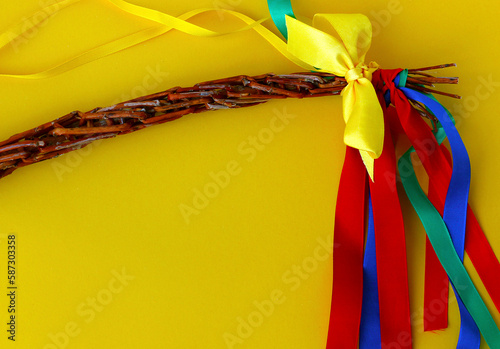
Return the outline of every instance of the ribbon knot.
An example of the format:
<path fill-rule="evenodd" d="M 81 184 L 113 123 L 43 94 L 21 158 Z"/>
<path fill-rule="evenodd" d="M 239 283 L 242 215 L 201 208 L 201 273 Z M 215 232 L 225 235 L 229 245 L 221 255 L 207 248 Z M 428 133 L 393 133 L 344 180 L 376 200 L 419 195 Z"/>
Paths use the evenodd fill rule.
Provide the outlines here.
<path fill-rule="evenodd" d="M 343 115 L 346 126 L 344 134 L 344 142 L 348 146 L 358 149 L 371 179 L 373 180 L 374 162 L 382 153 L 384 140 L 384 123 L 383 112 L 371 81 L 372 75 L 379 67 L 377 63 L 371 61 L 368 65 L 364 63 L 366 54 L 371 44 L 372 32 L 371 23 L 366 16 L 359 14 L 315 14 L 312 27 L 289 16 L 286 17 L 288 33 L 288 40 L 287 47 L 288 51 L 308 67 L 313 66 L 319 71 L 326 72 L 345 77 L 348 84 L 342 91 L 343 103 Z"/>
<path fill-rule="evenodd" d="M 360 67 L 355 67 L 357 68 L 353 68 L 346 73 L 345 76 L 345 81 L 347 81 L 347 83 L 350 83 L 357 80 L 362 78 L 365 75 L 363 73 L 364 69 Z"/>
<path fill-rule="evenodd" d="M 361 67 L 357 67 L 352 69 L 351 69 L 346 73 L 345 78 L 347 83 L 350 83 L 355 81 L 359 79 L 364 77 L 364 69 Z M 372 80 L 370 79 L 369 79 L 370 81 Z"/>
<path fill-rule="evenodd" d="M 378 68 L 379 70 L 379 65 L 375 62 L 371 61 L 367 66 L 365 63 L 359 63 L 356 67 L 349 70 L 345 75 L 346 82 L 349 83 L 364 78 L 369 79 L 367 80 L 372 81 L 373 72 L 375 72 Z"/>

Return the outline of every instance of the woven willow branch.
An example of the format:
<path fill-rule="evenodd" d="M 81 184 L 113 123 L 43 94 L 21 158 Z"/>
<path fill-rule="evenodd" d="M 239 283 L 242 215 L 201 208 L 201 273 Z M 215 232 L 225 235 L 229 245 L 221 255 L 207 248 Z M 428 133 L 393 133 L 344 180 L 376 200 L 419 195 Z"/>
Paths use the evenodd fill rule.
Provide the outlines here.
<path fill-rule="evenodd" d="M 287 75 L 268 74 L 257 76 L 239 76 L 201 83 L 189 88 L 174 87 L 168 90 L 135 99 L 104 108 L 97 108 L 87 112 L 74 111 L 55 120 L 15 135 L 0 143 L 0 178 L 8 175 L 18 168 L 59 156 L 65 153 L 85 147 L 95 140 L 113 137 L 137 131 L 147 127 L 179 119 L 184 115 L 212 110 L 246 107 L 264 103 L 272 99 L 321 97 L 339 94 L 346 85 L 345 79 L 331 74 L 321 73 L 298 73 Z M 431 90 L 424 86 L 433 87 L 433 83 L 457 83 L 457 78 L 436 78 L 421 71 L 431 68 L 439 68 L 444 66 L 437 66 L 411 71 L 407 86 L 425 91 L 440 92 Z M 432 118 L 423 107 L 413 104 L 423 115 Z M 455 97 L 445 93 L 440 93 Z"/>

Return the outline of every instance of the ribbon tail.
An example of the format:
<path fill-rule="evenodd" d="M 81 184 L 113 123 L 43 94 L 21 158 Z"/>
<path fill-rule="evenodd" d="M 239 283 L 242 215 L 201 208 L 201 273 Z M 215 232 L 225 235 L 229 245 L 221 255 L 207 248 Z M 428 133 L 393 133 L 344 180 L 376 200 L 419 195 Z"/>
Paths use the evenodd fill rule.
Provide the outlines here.
<path fill-rule="evenodd" d="M 347 85 L 342 92 L 343 102 L 343 111 L 346 124 L 344 135 L 344 141 L 346 145 L 359 149 L 363 161 L 372 181 L 374 180 L 374 160 L 381 155 L 384 143 L 384 122 L 383 111 L 372 83 L 367 78 L 362 78 Z"/>
<path fill-rule="evenodd" d="M 394 145 L 390 132 L 386 128 L 384 147 L 382 154 L 375 164 L 374 173 L 377 180 L 370 183 L 370 192 L 372 197 L 374 216 L 378 279 L 380 308 L 381 336 L 382 343 L 397 343 L 401 348 L 412 349 L 412 340 L 410 314 L 407 262 L 405 234 L 402 212 L 396 188 L 396 161 Z"/>
<path fill-rule="evenodd" d="M 363 292 L 363 252 L 365 220 L 366 186 L 366 174 L 358 150 L 346 146 L 346 154 L 339 186 L 335 217 L 333 265 L 333 282 L 330 318 L 327 343 L 327 349 L 356 349 L 358 345 Z"/>
<path fill-rule="evenodd" d="M 371 181 L 373 182 L 374 180 L 374 166 L 375 160 L 370 153 L 366 152 L 367 151 L 360 150 L 360 155 L 362 159 L 364 165 Z"/>
<path fill-rule="evenodd" d="M 500 275 L 500 263 L 480 226 L 470 205 L 468 205 L 467 212 L 467 223 L 465 241 L 465 249 L 472 263 L 485 287 L 493 302 L 498 312 L 500 312 L 500 278 L 497 276 Z M 451 170 L 452 163 L 452 159 L 449 151 L 443 144 L 439 147 L 446 159 L 446 166 Z"/>
<path fill-rule="evenodd" d="M 368 200 L 368 224 L 363 267 L 364 267 L 363 282 L 363 293 L 362 312 L 360 328 L 359 349 L 381 349 L 381 341 L 380 318 L 377 269 L 376 255 L 375 234 L 374 226 L 373 209 L 370 194 Z"/>
<path fill-rule="evenodd" d="M 448 325 L 449 283 L 449 279 L 436 254 L 428 237 L 426 236 L 424 291 L 424 331 L 434 331 L 446 329 Z M 432 184 L 429 184 L 428 195 L 430 201 L 438 210 L 441 215 L 444 206 L 439 207 L 438 200 L 436 200 L 437 193 Z"/>

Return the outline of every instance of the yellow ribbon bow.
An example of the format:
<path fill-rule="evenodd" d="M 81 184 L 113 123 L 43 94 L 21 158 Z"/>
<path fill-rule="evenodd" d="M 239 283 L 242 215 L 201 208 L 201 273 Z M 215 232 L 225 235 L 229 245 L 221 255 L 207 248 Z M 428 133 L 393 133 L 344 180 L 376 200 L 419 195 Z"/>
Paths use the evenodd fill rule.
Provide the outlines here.
<path fill-rule="evenodd" d="M 314 67 L 319 71 L 332 73 L 345 78 L 348 85 L 342 90 L 343 104 L 343 115 L 346 126 L 344 134 L 344 141 L 346 145 L 359 149 L 360 153 L 371 179 L 373 180 L 374 160 L 380 156 L 382 152 L 384 139 L 384 125 L 383 112 L 371 81 L 373 72 L 377 70 L 379 66 L 374 62 L 370 62 L 367 66 L 364 62 L 365 56 L 371 44 L 372 32 L 371 23 L 366 16 L 359 14 L 315 14 L 312 27 L 287 15 L 286 21 L 288 32 L 288 51 L 303 62 Z M 332 35 L 326 33 L 331 31 Z"/>

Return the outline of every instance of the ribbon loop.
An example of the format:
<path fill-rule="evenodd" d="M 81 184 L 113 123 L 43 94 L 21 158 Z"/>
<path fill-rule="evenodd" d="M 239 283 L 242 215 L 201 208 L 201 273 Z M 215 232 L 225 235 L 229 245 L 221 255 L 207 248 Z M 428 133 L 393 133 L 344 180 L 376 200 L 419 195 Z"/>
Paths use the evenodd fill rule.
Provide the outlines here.
<path fill-rule="evenodd" d="M 371 45 L 372 33 L 372 28 L 371 23 L 367 16 L 360 14 L 316 14 L 313 19 L 313 26 L 325 32 L 336 33 L 345 46 L 354 65 L 363 62 L 368 51 Z"/>
<path fill-rule="evenodd" d="M 287 48 L 289 52 L 303 62 L 318 68 L 317 70 L 345 77 L 348 84 L 342 92 L 343 100 L 343 114 L 346 127 L 344 134 L 344 142 L 348 146 L 358 149 L 371 179 L 373 180 L 374 160 L 382 154 L 384 139 L 384 124 L 383 113 L 377 98 L 375 90 L 371 82 L 373 72 L 379 68 L 378 64 L 371 62 L 367 65 L 364 61 L 367 52 L 371 44 L 372 29 L 370 21 L 366 16 L 358 14 L 316 14 L 314 18 L 312 27 L 287 15 L 288 41 Z"/>

